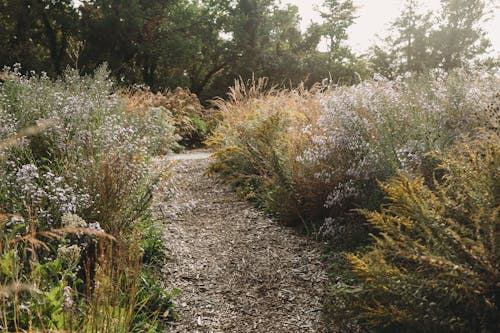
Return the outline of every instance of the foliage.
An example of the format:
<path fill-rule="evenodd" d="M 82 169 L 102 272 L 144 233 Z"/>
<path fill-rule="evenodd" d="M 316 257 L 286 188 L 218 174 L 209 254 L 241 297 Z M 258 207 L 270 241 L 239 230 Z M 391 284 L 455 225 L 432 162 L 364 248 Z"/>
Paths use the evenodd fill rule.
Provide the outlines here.
<path fill-rule="evenodd" d="M 330 63 L 341 61 L 346 57 L 353 57 L 348 48 L 343 44 L 348 38 L 347 30 L 354 22 L 355 18 L 354 13 L 356 8 L 354 6 L 352 0 L 346 0 L 342 1 L 336 0 L 324 0 L 323 5 L 325 11 L 321 12 L 321 16 L 325 21 L 322 26 L 325 36 L 328 41 L 328 59 Z"/>
<path fill-rule="evenodd" d="M 154 93 L 147 89 L 142 89 L 138 87 L 126 90 L 122 92 L 128 112 L 141 114 L 150 110 L 154 110 L 173 119 L 168 119 L 175 127 L 175 132 L 180 138 L 180 142 L 184 146 L 199 146 L 206 139 L 215 120 L 213 113 L 202 106 L 198 98 L 187 89 L 177 88 L 173 91 L 168 90 L 163 93 Z M 163 143 L 162 147 L 169 147 L 168 144 Z M 173 149 L 180 149 L 180 147 L 176 147 Z"/>
<path fill-rule="evenodd" d="M 75 67 L 82 73 L 92 73 L 104 62 L 108 63 L 112 76 L 122 85 L 145 84 L 155 92 L 180 87 L 186 88 L 198 96 L 204 105 L 215 96 L 224 97 L 235 79 L 249 80 L 253 77 L 268 77 L 272 85 L 283 87 L 297 87 L 304 81 L 309 87 L 328 78 L 334 83 L 353 84 L 369 76 L 372 70 L 391 78 L 408 71 L 423 73 L 433 68 L 451 69 L 479 62 L 494 67 L 498 65 L 498 59 L 486 57 L 491 44 L 487 39 L 481 25 L 489 17 L 491 5 L 485 0 L 446 0 L 435 14 L 424 11 L 417 0 L 408 0 L 401 14 L 393 23 L 390 34 L 381 45 L 375 45 L 369 57 L 356 56 L 346 44 L 348 30 L 356 18 L 356 9 L 351 0 L 325 0 L 317 10 L 325 22 L 311 24 L 303 31 L 297 6 L 283 4 L 276 0 L 210 0 L 206 1 L 114 0 L 92 0 L 79 2 L 77 7 L 68 0 L 61 1 L 39 0 L 32 3 L 20 0 L 1 0 L 0 8 L 0 66 L 21 63 L 28 70 L 46 71 L 51 78 L 62 74 L 67 65 Z M 327 51 L 321 51 L 321 41 L 326 41 Z"/>
<path fill-rule="evenodd" d="M 466 65 L 470 60 L 476 60 L 478 56 L 484 55 L 486 51 L 491 45 L 491 41 L 486 38 L 484 30 L 480 27 L 480 23 L 484 22 L 488 17 L 489 11 L 488 2 L 481 0 L 448 0 L 442 2 L 442 7 L 438 23 L 439 27 L 437 31 L 430 33 L 435 47 L 438 59 L 442 59 L 441 67 L 445 70 L 448 70 Z"/>
<path fill-rule="evenodd" d="M 441 10 L 435 14 L 424 10 L 419 0 L 407 0 L 401 14 L 392 24 L 392 34 L 385 38 L 381 45 L 375 45 L 372 49 L 371 62 L 374 71 L 385 75 L 391 78 L 406 72 L 412 72 L 423 73 L 433 68 L 440 68 L 446 71 L 479 63 L 495 67 L 495 59 L 485 57 L 492 43 L 487 38 L 481 24 L 489 18 L 491 4 L 487 1 L 479 0 L 441 0 Z"/>
<path fill-rule="evenodd" d="M 238 83 L 231 96 L 232 100 L 218 103 L 221 113 L 222 121 L 211 140 L 216 145 L 214 170 L 219 171 L 248 198 L 255 199 L 259 205 L 276 214 L 286 223 L 300 222 L 311 230 L 311 223 L 321 227 L 323 233 L 345 243 L 351 237 L 357 238 L 367 232 L 361 229 L 356 231 L 360 219 L 349 211 L 358 207 L 375 209 L 383 198 L 376 181 L 388 179 L 400 169 L 412 173 L 422 165 L 422 156 L 435 149 L 446 149 L 463 133 L 467 133 L 478 127 L 488 126 L 498 128 L 498 111 L 488 112 L 488 106 L 496 100 L 498 77 L 482 73 L 471 74 L 460 70 L 449 74 L 437 73 L 389 81 L 380 77 L 349 87 L 336 86 L 324 91 L 272 91 L 268 93 L 259 92 L 260 87 L 255 84 L 247 88 Z"/>
<path fill-rule="evenodd" d="M 339 284 L 332 291 L 335 297 L 350 305 L 346 313 L 338 313 L 338 317 L 358 315 L 361 321 L 384 331 L 407 332 L 496 332 L 499 328 L 498 286 L 500 274 L 498 263 L 499 251 L 498 247 L 500 200 L 499 195 L 500 181 L 498 172 L 499 164 L 500 138 L 497 131 L 481 131 L 472 138 L 466 138 L 447 153 L 437 153 L 433 155 L 439 162 L 435 177 L 430 183 L 420 176 L 412 177 L 402 174 L 381 185 L 389 202 L 378 212 L 364 212 L 370 222 L 378 231 L 374 244 L 364 254 L 353 254 L 348 257 L 353 271 L 362 282 L 357 288 Z"/>
<path fill-rule="evenodd" d="M 0 231 L 0 261 L 2 268 L 0 275 L 0 326 L 3 331 L 60 330 L 86 332 L 127 332 L 141 324 L 139 318 L 145 318 L 140 306 L 150 297 L 160 298 L 156 289 L 150 296 L 144 289 L 139 296 L 139 289 L 146 267 L 142 265 L 143 251 L 138 244 L 154 244 L 146 246 L 148 257 L 161 252 L 149 209 L 152 192 L 162 170 L 151 171 L 151 155 L 161 148 L 160 143 L 171 145 L 176 142 L 173 126 L 169 117 L 159 117 L 152 111 L 140 115 L 127 112 L 114 91 L 106 69 L 102 67 L 92 76 L 80 77 L 76 71 L 68 70 L 60 80 L 52 81 L 45 75 L 21 75 L 18 68 L 4 74 L 6 80 L 0 87 L 0 121 L 2 128 L 0 135 Z M 161 330 L 167 317 L 147 317 L 151 326 Z M 158 306 L 165 311 L 172 306 L 167 294 Z M 145 257 L 150 267 L 161 258 Z M 152 277 L 149 284 L 157 284 Z"/>
<path fill-rule="evenodd" d="M 145 271 L 140 277 L 137 294 L 138 301 L 136 307 L 136 315 L 134 319 L 134 326 L 131 332 L 156 332 L 165 330 L 165 321 L 176 318 L 176 314 L 174 311 L 174 307 L 171 301 L 171 297 L 180 293 L 180 290 L 174 290 L 170 293 L 166 292 L 165 288 L 162 286 L 154 275 Z"/>
<path fill-rule="evenodd" d="M 391 81 L 380 78 L 351 87 L 339 87 L 327 94 L 323 102 L 325 106 L 316 125 L 316 134 L 311 137 L 316 144 L 299 157 L 309 163 L 323 166 L 318 178 L 332 187 L 326 202 L 338 216 L 355 207 L 375 208 L 379 205 L 381 197 L 377 190 L 377 180 L 384 180 L 395 174 L 398 169 L 413 172 L 421 163 L 424 154 L 437 148 L 446 149 L 461 133 L 465 133 L 489 123 L 498 121 L 496 117 L 486 112 L 486 107 L 496 99 L 498 78 L 487 74 L 458 71 L 449 74 L 439 73 Z"/>
<path fill-rule="evenodd" d="M 28 2 L 21 0 L 1 0 L 0 5 L 0 65 L 12 65 L 16 63 L 22 63 L 31 70 L 43 70 L 51 74 L 60 75 L 69 60 L 66 52 L 72 35 L 77 33 L 78 12 L 72 5 L 72 1 L 68 0 L 51 1 L 47 0 L 32 1 Z"/>
<path fill-rule="evenodd" d="M 184 87 L 200 97 L 203 103 L 216 96 L 224 97 L 228 86 L 239 77 L 248 80 L 254 76 L 268 76 L 273 84 L 298 86 L 304 80 L 310 85 L 331 76 L 334 82 L 352 82 L 357 80 L 355 72 L 363 76 L 367 68 L 362 61 L 358 61 L 345 45 L 336 47 L 347 38 L 345 31 L 352 22 L 352 18 L 339 17 L 343 27 L 338 31 L 334 7 L 325 8 L 322 12 L 330 17 L 328 25 L 313 24 L 305 33 L 301 31 L 297 6 L 282 4 L 275 0 L 219 0 L 197 1 L 182 0 L 174 1 L 146 0 L 97 0 L 81 1 L 76 5 L 70 0 L 61 1 L 41 0 L 30 2 L 19 0 L 1 0 L 0 5 L 0 66 L 22 63 L 27 70 L 45 71 L 52 77 L 61 75 L 67 65 L 78 68 L 81 73 L 92 73 L 104 62 L 108 63 L 112 76 L 123 85 L 145 84 L 155 92 Z M 323 35 L 337 42 L 328 52 L 321 52 L 317 49 Z"/>
<path fill-rule="evenodd" d="M 248 84 L 238 81 L 231 92 L 229 101 L 219 100 L 215 103 L 223 120 L 207 143 L 215 149 L 216 162 L 212 166 L 212 171 L 220 172 L 245 198 L 253 200 L 267 211 L 276 215 L 283 221 L 292 224 L 298 224 L 309 228 L 308 222 L 300 219 L 303 211 L 321 210 L 323 203 L 317 198 L 319 190 L 310 170 L 304 168 L 296 159 L 310 143 L 308 136 L 301 133 L 302 128 L 316 121 L 321 107 L 318 98 L 319 90 L 308 91 L 302 88 L 289 91 L 265 90 L 266 80 L 259 80 Z"/>
<path fill-rule="evenodd" d="M 86 307 L 86 316 L 83 320 L 81 331 L 86 332 L 118 332 L 122 333 L 135 332 L 163 332 L 166 328 L 166 322 L 174 318 L 173 305 L 170 299 L 171 295 L 165 290 L 158 280 L 158 276 L 152 273 L 152 269 L 143 269 L 141 265 L 142 249 L 138 246 L 139 242 L 135 241 L 125 248 L 117 244 L 113 246 L 99 246 L 95 270 L 95 284 L 90 294 Z"/>
<path fill-rule="evenodd" d="M 141 236 L 139 240 L 139 245 L 141 249 L 142 253 L 141 257 L 143 265 L 148 267 L 154 269 L 161 266 L 167 259 L 165 252 L 164 244 L 164 240 L 162 236 L 162 230 L 153 219 L 144 219 L 138 226 L 139 233 Z"/>

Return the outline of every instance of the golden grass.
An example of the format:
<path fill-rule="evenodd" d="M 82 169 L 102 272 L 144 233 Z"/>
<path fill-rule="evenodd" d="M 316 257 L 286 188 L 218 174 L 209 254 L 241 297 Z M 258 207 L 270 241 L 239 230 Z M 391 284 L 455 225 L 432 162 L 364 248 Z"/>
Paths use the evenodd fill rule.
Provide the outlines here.
<path fill-rule="evenodd" d="M 183 137 L 188 136 L 196 130 L 195 126 L 190 116 L 194 114 L 203 119 L 207 118 L 209 114 L 202 106 L 196 95 L 192 94 L 188 89 L 178 88 L 172 91 L 167 90 L 162 93 L 158 92 L 154 93 L 147 89 L 133 88 L 129 88 L 118 91 L 119 95 L 123 97 L 126 110 L 129 112 L 142 114 L 152 107 L 161 107 L 171 113 L 177 132 Z"/>
<path fill-rule="evenodd" d="M 329 190 L 313 177 L 316 170 L 298 160 L 305 150 L 314 145 L 312 138 L 316 133 L 314 124 L 318 122 L 322 109 L 321 100 L 324 93 L 318 85 L 308 90 L 302 86 L 295 89 L 285 90 L 267 86 L 267 79 L 257 79 L 246 84 L 240 80 L 230 89 L 229 100 L 218 99 L 213 102 L 219 113 L 221 120 L 213 135 L 206 143 L 213 148 L 217 160 L 212 169 L 221 172 L 227 171 L 230 175 L 228 181 L 238 185 L 247 181 L 252 176 L 239 169 L 243 165 L 254 169 L 260 179 L 269 188 L 259 189 L 268 192 L 277 189 L 280 193 L 270 200 L 266 199 L 275 208 L 279 209 L 285 223 L 287 218 L 300 219 L 305 226 L 307 222 L 301 217 L 305 210 L 317 212 L 322 208 Z M 247 189 L 242 190 L 243 197 L 259 199 L 259 194 Z M 303 207 L 303 203 L 318 205 L 318 207 Z M 236 162 L 239 166 L 231 165 Z"/>

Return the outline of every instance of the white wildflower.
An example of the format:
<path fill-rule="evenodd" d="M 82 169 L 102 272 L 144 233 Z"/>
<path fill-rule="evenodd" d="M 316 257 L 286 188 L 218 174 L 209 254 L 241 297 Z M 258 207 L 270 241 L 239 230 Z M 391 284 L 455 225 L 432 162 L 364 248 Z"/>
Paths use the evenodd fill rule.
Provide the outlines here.
<path fill-rule="evenodd" d="M 71 287 L 69 286 L 65 286 L 63 292 L 63 296 L 64 300 L 62 305 L 63 311 L 67 312 L 72 310 L 74 306 L 73 293 L 73 291 Z"/>
<path fill-rule="evenodd" d="M 61 219 L 63 227 L 70 228 L 86 228 L 88 225 L 86 221 L 82 218 L 79 216 L 75 214 L 68 213 L 63 215 Z"/>

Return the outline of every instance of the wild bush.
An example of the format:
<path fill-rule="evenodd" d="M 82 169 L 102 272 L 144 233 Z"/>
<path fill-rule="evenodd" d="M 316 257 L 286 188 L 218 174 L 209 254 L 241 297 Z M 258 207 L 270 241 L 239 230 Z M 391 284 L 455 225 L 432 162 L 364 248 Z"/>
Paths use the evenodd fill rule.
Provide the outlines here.
<path fill-rule="evenodd" d="M 392 176 L 400 169 L 412 173 L 422 165 L 422 156 L 435 149 L 445 150 L 461 135 L 483 126 L 492 120 L 489 114 L 482 111 L 494 100 L 498 90 L 499 78 L 485 73 L 468 73 L 461 71 L 446 73 L 433 73 L 426 76 L 403 78 L 393 81 L 378 78 L 350 87 L 337 87 L 327 94 L 323 101 L 325 106 L 317 124 L 319 134 L 312 138 L 317 143 L 300 158 L 314 164 L 318 163 L 324 166 L 319 177 L 333 186 L 325 204 L 332 207 L 333 217 L 329 224 L 334 224 L 336 219 L 352 208 L 362 207 L 372 209 L 378 207 L 383 196 L 378 190 L 377 181 L 385 180 Z"/>
<path fill-rule="evenodd" d="M 266 80 L 260 80 L 247 84 L 238 81 L 231 91 L 229 100 L 217 100 L 215 104 L 222 120 L 207 143 L 214 148 L 216 160 L 211 169 L 222 174 L 228 182 L 235 186 L 243 197 L 253 200 L 267 211 L 277 216 L 284 222 L 310 228 L 310 223 L 302 214 L 322 211 L 324 193 L 321 192 L 322 188 L 313 176 L 315 169 L 298 161 L 297 156 L 301 155 L 311 144 L 310 135 L 302 130 L 316 121 L 321 107 L 319 103 L 319 88 L 308 91 L 302 88 L 288 91 L 266 90 Z"/>
<path fill-rule="evenodd" d="M 20 216 L 0 214 L 0 230 L 2 234 L 0 242 L 0 331 L 5 332 L 39 329 L 46 331 L 77 328 L 81 314 L 77 313 L 81 300 L 77 295 L 84 283 L 79 276 L 80 265 L 83 252 L 82 245 L 70 242 L 71 237 L 77 237 L 92 243 L 103 243 L 114 242 L 114 238 L 100 230 L 94 228 L 71 226 L 43 231 L 38 229 L 37 222 L 33 216 L 29 221 Z M 94 283 L 99 283 L 100 279 L 94 279 Z"/>
<path fill-rule="evenodd" d="M 175 127 L 175 132 L 180 138 L 181 143 L 185 146 L 192 147 L 201 145 L 208 135 L 215 121 L 213 112 L 206 109 L 202 106 L 197 96 L 191 93 L 188 89 L 178 88 L 172 91 L 168 90 L 162 93 L 153 93 L 149 89 L 141 87 L 136 87 L 120 92 L 125 100 L 125 104 L 129 112 L 141 114 L 150 110 L 155 110 L 161 115 L 174 118 L 172 122 Z"/>
<path fill-rule="evenodd" d="M 260 205 L 273 212 L 286 222 L 301 220 L 307 225 L 319 225 L 323 234 L 343 242 L 354 236 L 356 242 L 366 234 L 358 215 L 350 213 L 353 208 L 377 208 L 384 197 L 376 184 L 391 177 L 400 169 L 411 173 L 422 167 L 422 156 L 435 149 L 447 149 L 461 135 L 483 126 L 498 127 L 498 112 L 490 112 L 487 106 L 496 101 L 500 77 L 479 71 L 474 73 L 458 70 L 451 73 L 436 72 L 414 77 L 402 77 L 392 81 L 379 77 L 351 86 L 335 86 L 321 92 L 317 90 L 309 92 L 298 90 L 261 92 L 259 84 L 247 87 L 239 83 L 233 88 L 230 100 L 218 102 L 222 120 L 211 140 L 215 147 L 216 162 L 213 169 L 219 171 L 248 197 L 254 197 Z"/>
<path fill-rule="evenodd" d="M 415 177 L 402 173 L 382 185 L 388 201 L 379 212 L 363 211 L 369 222 L 377 231 L 374 242 L 366 253 L 349 255 L 348 259 L 360 282 L 356 287 L 339 283 L 332 288 L 332 304 L 348 304 L 343 312 L 337 306 L 330 313 L 338 319 L 351 320 L 356 317 L 367 326 L 377 328 L 384 332 L 496 332 L 500 330 L 499 290 L 500 276 L 499 253 L 500 221 L 500 158 L 500 137 L 498 131 L 482 131 L 475 136 L 455 145 L 446 153 L 435 153 L 434 157 L 439 163 L 431 185 L 421 176 Z"/>
<path fill-rule="evenodd" d="M 137 292 L 146 268 L 142 264 L 142 252 L 137 244 L 153 243 L 158 253 L 158 234 L 142 232 L 152 219 L 149 208 L 152 192 L 162 171 L 151 167 L 151 155 L 161 149 L 168 150 L 177 141 L 170 118 L 157 115 L 155 110 L 149 110 L 145 115 L 129 114 L 114 91 L 106 69 L 102 67 L 92 76 L 80 77 L 76 71 L 68 70 L 60 80 L 52 81 L 43 75 L 22 75 L 16 70 L 7 74 L 8 79 L 0 86 L 0 124 L 5 125 L 0 133 L 0 193 L 1 233 L 6 236 L 0 243 L 0 261 L 4 263 L 0 282 L 1 296 L 0 309 L 2 330 L 64 330 L 99 332 L 130 332 L 133 327 L 140 327 L 137 318 L 150 318 L 150 327 L 161 327 L 164 317 L 149 317 L 140 312 L 141 306 L 149 297 L 146 291 Z M 166 294 L 164 302 L 157 305 L 161 308 L 171 308 Z M 65 300 L 73 304 L 72 311 L 64 311 Z M 83 320 L 93 311 L 98 311 L 99 317 Z M 15 268 L 16 276 L 6 272 Z M 118 320 L 120 325 L 107 325 Z M 150 297 L 162 298 L 156 293 Z M 73 258 L 70 264 L 66 257 Z M 98 294 L 108 286 L 104 293 Z"/>

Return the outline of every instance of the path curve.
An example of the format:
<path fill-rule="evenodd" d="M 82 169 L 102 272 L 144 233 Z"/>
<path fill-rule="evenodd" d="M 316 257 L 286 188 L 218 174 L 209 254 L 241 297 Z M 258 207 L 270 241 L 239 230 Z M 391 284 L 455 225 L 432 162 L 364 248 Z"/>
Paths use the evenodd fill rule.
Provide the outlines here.
<path fill-rule="evenodd" d="M 210 158 L 211 154 L 209 151 L 200 149 L 178 154 L 176 154 L 168 155 L 164 158 L 169 161 L 188 160 L 195 160 L 206 159 Z"/>
<path fill-rule="evenodd" d="M 155 199 L 155 205 L 165 221 L 164 235 L 170 259 L 164 268 L 165 282 L 169 289 L 179 289 L 183 292 L 174 298 L 179 319 L 172 323 L 170 332 L 226 332 L 237 333 L 244 332 L 287 333 L 326 332 L 321 321 L 322 298 L 327 280 L 326 270 L 321 258 L 321 245 L 298 235 L 292 230 L 278 225 L 246 202 L 239 200 L 231 189 L 223 184 L 215 177 L 204 175 L 209 165 L 208 151 L 199 151 L 167 159 L 164 163 L 173 163 L 172 177 L 161 187 Z"/>

